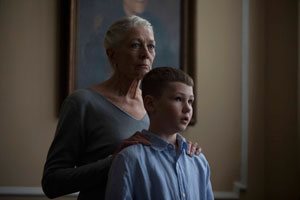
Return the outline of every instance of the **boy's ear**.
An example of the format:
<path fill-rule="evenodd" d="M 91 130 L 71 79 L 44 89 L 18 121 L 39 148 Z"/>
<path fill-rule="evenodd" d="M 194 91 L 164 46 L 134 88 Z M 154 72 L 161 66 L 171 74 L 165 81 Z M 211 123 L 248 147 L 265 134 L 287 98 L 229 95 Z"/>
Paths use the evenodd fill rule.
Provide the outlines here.
<path fill-rule="evenodd" d="M 149 95 L 146 95 L 144 98 L 144 106 L 147 112 L 152 113 L 154 112 L 155 108 L 154 103 L 155 105 L 155 100 L 153 96 Z"/>
<path fill-rule="evenodd" d="M 110 62 L 112 62 L 114 58 L 114 51 L 112 49 L 108 48 L 107 50 L 106 48 L 106 54 Z"/>

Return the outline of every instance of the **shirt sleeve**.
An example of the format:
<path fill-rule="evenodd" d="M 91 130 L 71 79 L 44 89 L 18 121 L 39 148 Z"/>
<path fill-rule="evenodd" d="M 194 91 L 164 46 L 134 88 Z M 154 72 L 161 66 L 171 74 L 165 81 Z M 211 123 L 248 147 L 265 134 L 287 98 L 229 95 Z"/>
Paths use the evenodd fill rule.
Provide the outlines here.
<path fill-rule="evenodd" d="M 110 164 L 109 157 L 96 162 L 81 166 L 78 166 L 78 162 L 80 157 L 84 151 L 85 139 L 83 128 L 83 118 L 80 114 L 80 107 L 78 107 L 74 101 L 68 100 L 63 105 L 55 136 L 53 141 L 50 147 L 44 169 L 42 181 L 42 188 L 47 197 L 53 198 L 72 193 L 87 189 L 102 182 L 106 185 L 106 179 Z"/>
<path fill-rule="evenodd" d="M 130 167 L 126 161 L 126 159 L 123 155 L 119 153 L 115 158 L 110 169 L 108 177 L 108 181 L 107 183 L 105 200 L 132 200 L 133 198 L 133 183 L 132 179 L 134 176 L 134 170 L 129 168 Z"/>

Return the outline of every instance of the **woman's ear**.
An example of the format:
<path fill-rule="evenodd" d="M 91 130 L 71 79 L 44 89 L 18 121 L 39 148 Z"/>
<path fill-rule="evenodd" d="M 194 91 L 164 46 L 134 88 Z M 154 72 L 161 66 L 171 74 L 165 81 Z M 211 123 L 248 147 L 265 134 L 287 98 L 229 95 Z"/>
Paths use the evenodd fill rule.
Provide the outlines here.
<path fill-rule="evenodd" d="M 144 106 L 146 110 L 149 114 L 153 113 L 155 109 L 155 101 L 154 97 L 150 95 L 146 95 L 144 98 Z"/>

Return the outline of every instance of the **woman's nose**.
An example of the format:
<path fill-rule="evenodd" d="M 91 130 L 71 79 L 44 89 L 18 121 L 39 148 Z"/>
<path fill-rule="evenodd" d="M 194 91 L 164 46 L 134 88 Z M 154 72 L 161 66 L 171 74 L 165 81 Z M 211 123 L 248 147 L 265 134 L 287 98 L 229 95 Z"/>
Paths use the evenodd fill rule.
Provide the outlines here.
<path fill-rule="evenodd" d="M 146 59 L 150 57 L 150 53 L 147 47 L 142 47 L 144 48 L 141 48 L 140 56 L 142 59 Z"/>

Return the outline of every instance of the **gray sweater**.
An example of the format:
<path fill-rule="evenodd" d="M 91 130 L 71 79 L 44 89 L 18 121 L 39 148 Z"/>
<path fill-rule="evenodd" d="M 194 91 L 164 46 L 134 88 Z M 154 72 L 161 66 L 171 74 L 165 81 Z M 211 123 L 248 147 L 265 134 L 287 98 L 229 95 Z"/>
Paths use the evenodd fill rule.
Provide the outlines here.
<path fill-rule="evenodd" d="M 81 200 L 90 199 L 104 199 L 108 171 L 110 166 L 109 157 L 116 149 L 122 140 L 126 139 L 136 132 L 149 127 L 149 119 L 147 115 L 141 120 L 137 120 L 129 114 L 113 104 L 103 96 L 97 92 L 91 89 L 82 89 L 76 91 L 65 100 L 62 108 L 55 136 L 48 153 L 47 160 L 44 167 L 44 172 L 42 182 L 43 189 L 45 193 L 49 198 L 53 198 L 64 195 L 80 191 L 79 197 Z"/>

